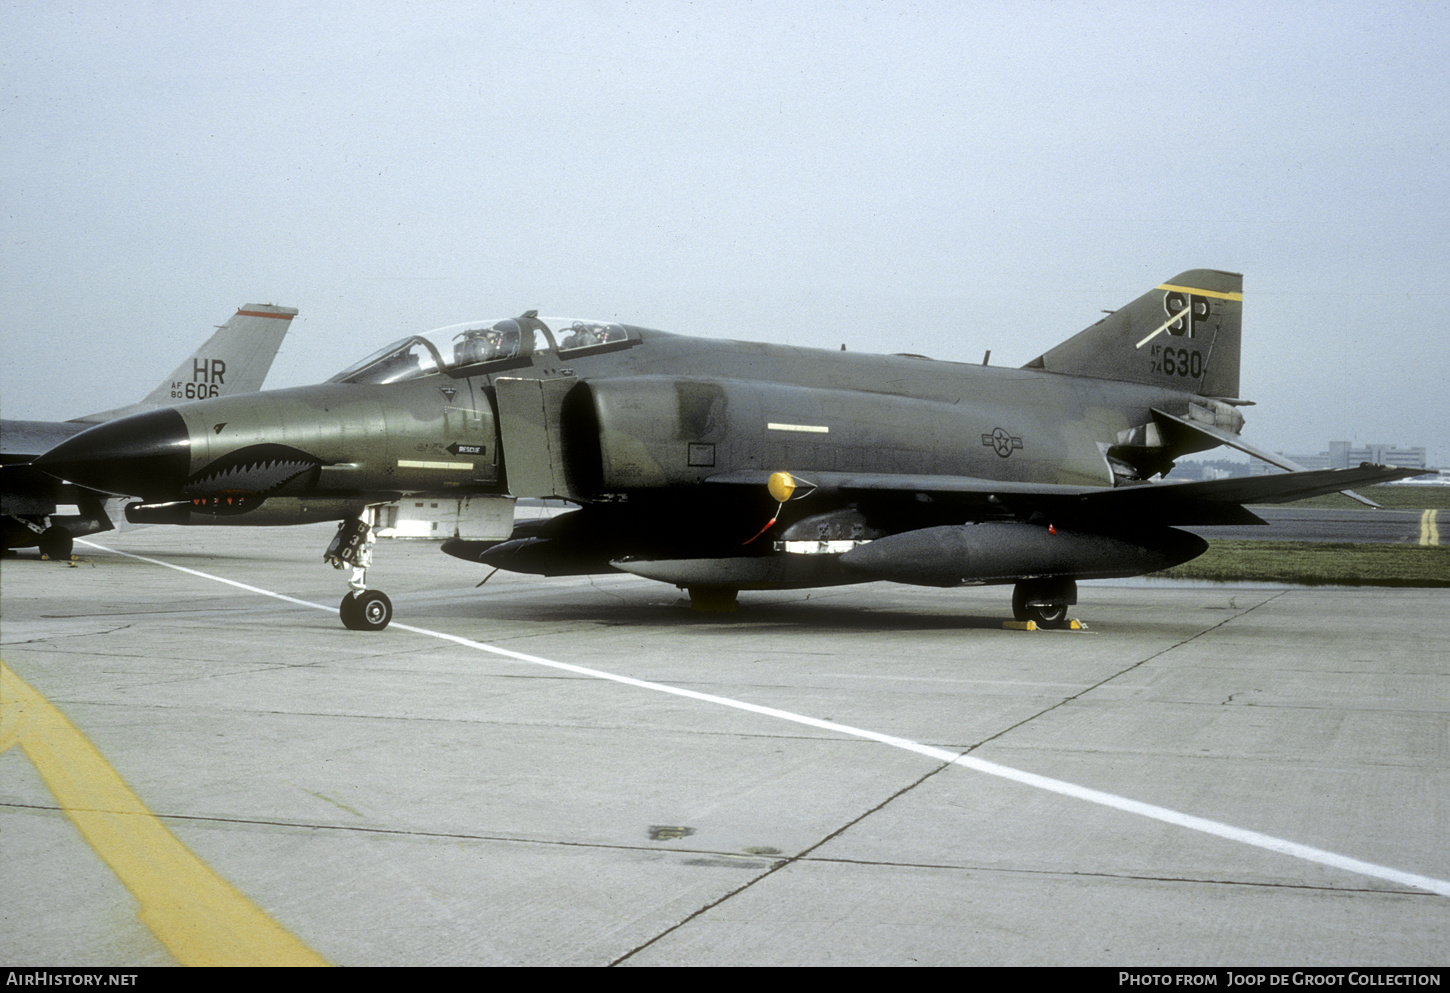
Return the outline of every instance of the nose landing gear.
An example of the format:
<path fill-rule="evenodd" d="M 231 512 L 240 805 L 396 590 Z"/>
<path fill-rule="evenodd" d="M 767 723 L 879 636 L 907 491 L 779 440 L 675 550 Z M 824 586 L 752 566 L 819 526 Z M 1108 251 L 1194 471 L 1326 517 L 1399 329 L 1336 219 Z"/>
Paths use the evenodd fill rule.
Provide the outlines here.
<path fill-rule="evenodd" d="M 349 583 L 350 590 L 339 605 L 339 617 L 349 630 L 380 631 L 387 627 L 392 618 L 393 610 L 389 597 L 380 591 L 367 589 L 365 581 L 367 568 L 371 565 L 376 538 L 369 526 L 360 519 L 350 518 L 339 523 L 338 531 L 322 558 L 336 569 L 353 568 Z"/>

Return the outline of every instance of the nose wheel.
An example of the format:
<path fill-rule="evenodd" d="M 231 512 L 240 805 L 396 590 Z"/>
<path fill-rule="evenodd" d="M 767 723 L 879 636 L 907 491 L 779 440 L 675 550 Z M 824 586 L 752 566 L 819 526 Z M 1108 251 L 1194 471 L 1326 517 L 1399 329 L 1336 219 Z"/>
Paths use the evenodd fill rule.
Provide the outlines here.
<path fill-rule="evenodd" d="M 388 626 L 393 616 L 393 609 L 390 599 L 380 591 L 367 589 L 365 583 L 366 571 L 372 560 L 372 551 L 376 539 L 368 525 L 356 518 L 342 521 L 324 556 L 324 560 L 338 570 L 351 567 L 350 591 L 339 604 L 339 615 L 346 629 L 363 631 L 380 631 Z"/>
<path fill-rule="evenodd" d="M 351 630 L 368 631 L 378 631 L 386 628 L 392 619 L 393 609 L 389 598 L 383 592 L 376 590 L 366 590 L 360 593 L 350 592 L 344 596 L 339 608 L 339 614 L 344 626 Z"/>

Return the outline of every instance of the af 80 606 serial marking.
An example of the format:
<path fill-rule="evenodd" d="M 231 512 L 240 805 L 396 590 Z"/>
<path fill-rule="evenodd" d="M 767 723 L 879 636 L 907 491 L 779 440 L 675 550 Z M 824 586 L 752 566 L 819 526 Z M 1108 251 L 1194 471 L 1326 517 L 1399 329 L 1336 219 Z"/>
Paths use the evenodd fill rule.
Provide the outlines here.
<path fill-rule="evenodd" d="M 171 382 L 170 398 L 174 400 L 188 400 L 214 398 L 220 395 L 225 384 L 226 365 L 223 360 L 198 358 L 193 361 L 192 377 L 189 381 L 175 380 Z"/>
<path fill-rule="evenodd" d="M 1013 583 L 1016 617 L 1062 625 L 1080 578 L 1137 575 L 1194 557 L 1205 543 L 1172 525 L 1258 521 L 1242 504 L 1289 499 L 1412 474 L 1389 466 L 1198 483 L 1158 482 L 1183 454 L 1227 444 L 1283 465 L 1242 439 L 1239 388 L 1241 276 L 1196 269 L 1180 274 L 1018 369 L 689 337 L 610 322 L 541 318 L 535 312 L 408 336 L 318 385 L 193 403 L 94 428 L 45 455 L 47 470 L 141 500 L 127 509 L 132 520 L 179 523 L 283 523 L 338 519 L 345 523 L 329 554 L 338 566 L 354 564 L 367 527 L 356 519 L 364 507 L 412 493 L 485 499 L 560 498 L 575 508 L 548 521 L 523 520 L 486 541 L 449 541 L 444 551 L 489 566 L 545 575 L 622 571 L 682 586 L 700 606 L 730 607 L 738 591 L 884 580 L 931 585 Z M 350 627 L 382 627 L 392 610 L 375 599 L 365 611 L 346 599 L 341 613 Z"/>

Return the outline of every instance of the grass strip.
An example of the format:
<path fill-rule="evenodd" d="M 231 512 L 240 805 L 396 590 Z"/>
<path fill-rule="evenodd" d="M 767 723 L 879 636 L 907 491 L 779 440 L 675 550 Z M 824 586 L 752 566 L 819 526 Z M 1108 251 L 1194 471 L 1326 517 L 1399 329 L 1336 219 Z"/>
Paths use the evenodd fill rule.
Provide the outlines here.
<path fill-rule="evenodd" d="M 1202 580 L 1222 582 L 1261 581 L 1302 585 L 1319 585 L 1450 588 L 1450 546 L 1429 547 L 1412 545 L 1232 540 L 1209 540 L 1209 549 L 1199 558 L 1153 575 L 1163 578 Z"/>

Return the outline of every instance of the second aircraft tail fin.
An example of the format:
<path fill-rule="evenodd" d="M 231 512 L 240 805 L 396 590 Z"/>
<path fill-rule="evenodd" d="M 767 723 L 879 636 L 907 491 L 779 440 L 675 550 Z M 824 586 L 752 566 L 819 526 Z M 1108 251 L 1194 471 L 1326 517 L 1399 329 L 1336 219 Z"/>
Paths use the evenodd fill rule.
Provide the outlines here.
<path fill-rule="evenodd" d="M 297 309 L 264 304 L 246 304 L 148 396 L 142 402 L 157 405 L 166 405 L 180 401 L 259 391 Z"/>
<path fill-rule="evenodd" d="M 267 304 L 246 304 L 138 404 L 86 416 L 75 420 L 99 423 L 128 413 L 195 400 L 258 391 L 298 310 Z"/>

